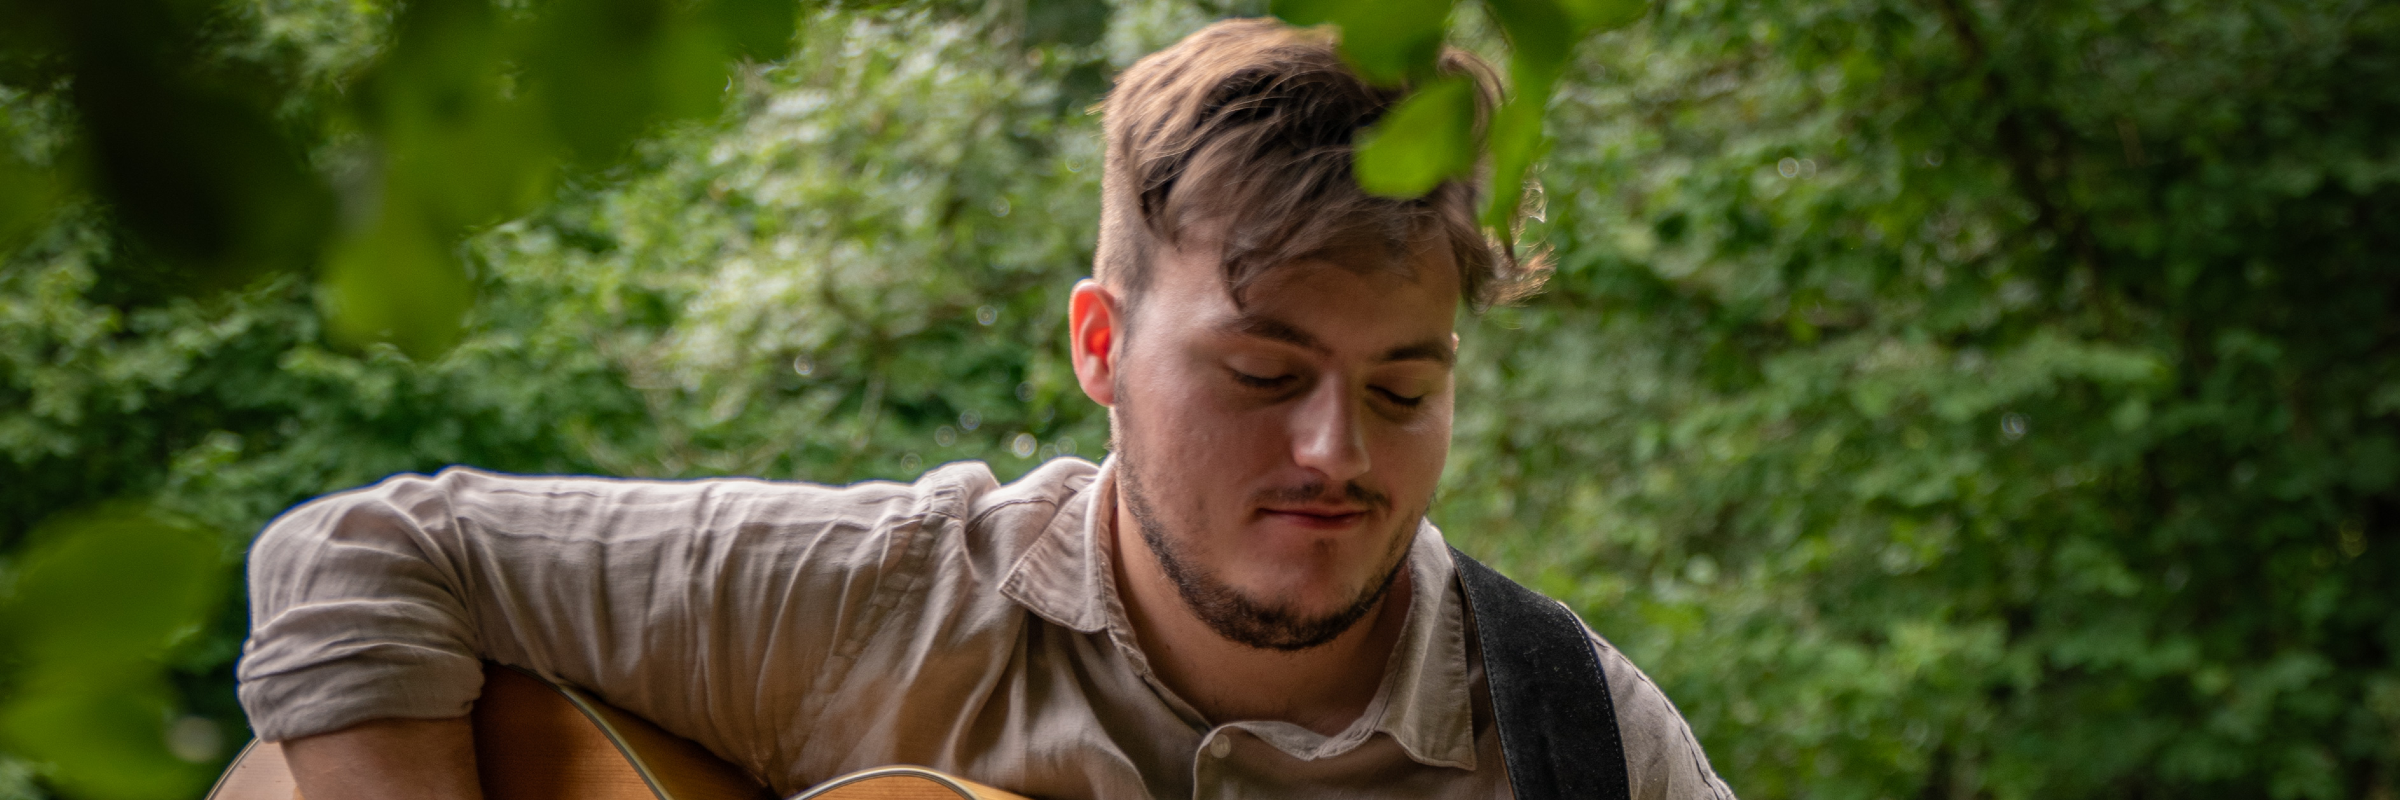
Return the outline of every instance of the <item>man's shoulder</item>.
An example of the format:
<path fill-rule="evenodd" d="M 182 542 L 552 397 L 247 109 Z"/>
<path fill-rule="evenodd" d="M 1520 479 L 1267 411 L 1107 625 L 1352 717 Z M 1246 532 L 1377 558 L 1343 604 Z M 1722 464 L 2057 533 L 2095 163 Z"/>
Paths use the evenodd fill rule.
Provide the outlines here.
<path fill-rule="evenodd" d="M 1061 458 L 1039 465 L 1012 482 L 1001 483 L 987 463 L 963 460 L 931 469 L 911 481 L 872 480 L 841 484 L 734 477 L 660 479 L 500 473 L 456 465 L 432 474 L 397 474 L 367 486 L 314 499 L 279 515 L 254 545 L 271 552 L 285 545 L 311 551 L 344 529 L 414 530 L 409 539 L 464 537 L 461 544 L 523 538 L 627 548 L 636 540 L 666 540 L 761 555 L 795 547 L 820 555 L 918 542 L 931 547 L 966 547 L 988 558 L 1006 558 L 1027 546 L 1090 484 L 1099 467 L 1079 459 Z M 820 566 L 888 567 L 887 561 L 862 551 Z"/>
<path fill-rule="evenodd" d="M 1713 771 L 1682 713 L 1655 682 L 1567 604 L 1507 578 L 1463 555 L 1455 559 L 1460 571 L 1460 590 L 1473 597 L 1478 644 L 1503 648 L 1514 656 L 1495 656 L 1488 646 L 1483 654 L 1487 678 L 1498 668 L 1491 659 L 1507 662 L 1516 682 L 1516 710 L 1509 713 L 1530 724 L 1587 724 L 1547 715 L 1546 691 L 1604 690 L 1613 716 L 1633 798 L 1732 798 L 1731 793 Z M 1558 668 L 1559 659 L 1574 659 L 1578 644 L 1590 647 L 1604 687 L 1590 687 L 1588 680 L 1572 680 L 1573 690 L 1555 682 L 1559 675 L 1590 672 Z M 1501 701 L 1496 687 L 1491 701 L 1497 715 Z M 1485 625 L 1501 626 L 1497 634 Z"/>
<path fill-rule="evenodd" d="M 1014 481 L 1004 484 L 998 482 L 988 464 L 978 461 L 953 462 L 929 471 L 920 481 L 959 486 L 967 502 L 964 515 L 967 521 L 976 522 L 1013 513 L 1054 513 L 1091 486 L 1099 471 L 1097 464 L 1074 457 L 1060 457 L 1040 464 Z"/>
<path fill-rule="evenodd" d="M 1087 495 L 1099 473 L 1099 466 L 1077 458 L 1061 457 L 1040 464 L 1013 481 L 1003 484 L 994 479 L 989 466 L 981 462 L 956 462 L 928 472 L 917 484 L 935 492 L 956 491 L 956 535 L 946 539 L 946 544 L 964 551 L 979 573 L 1005 579 L 1045 535 L 1074 534 L 1053 528 L 1078 528 L 1089 504 Z"/>
<path fill-rule="evenodd" d="M 547 500 L 582 500 L 596 498 L 619 504 L 686 504 L 695 502 L 764 501 L 774 504 L 897 505 L 914 512 L 939 515 L 969 522 L 1009 510 L 1031 511 L 1024 506 L 1059 508 L 1090 484 L 1100 467 L 1075 457 L 1061 457 L 1041 464 L 1011 482 L 1002 483 L 987 462 L 969 460 L 947 463 L 928 470 L 912 481 L 872 479 L 843 484 L 747 477 L 655 478 L 500 472 L 468 466 L 449 466 L 432 474 L 398 473 L 371 484 L 319 497 L 299 507 L 439 496 L 445 499 L 494 500 L 513 506 L 538 505 Z"/>
<path fill-rule="evenodd" d="M 1733 798 L 1733 794 L 1714 771 L 1683 715 L 1661 688 L 1622 652 L 1587 625 L 1587 630 L 1609 688 L 1636 797 L 1686 797 Z"/>
<path fill-rule="evenodd" d="M 897 569 L 910 575 L 964 567 L 975 580 L 944 582 L 981 593 L 1012 573 L 1023 558 L 1044 538 L 1076 538 L 1090 501 L 1086 495 L 1100 473 L 1100 466 L 1069 456 L 1043 462 L 1010 482 L 1000 482 L 990 465 L 980 461 L 956 461 L 927 470 L 911 482 L 873 481 L 825 488 L 837 493 L 835 503 L 852 509 L 792 509 L 799 515 L 831 513 L 851 517 L 840 526 L 886 542 L 884 562 L 858 565 L 876 569 Z"/>

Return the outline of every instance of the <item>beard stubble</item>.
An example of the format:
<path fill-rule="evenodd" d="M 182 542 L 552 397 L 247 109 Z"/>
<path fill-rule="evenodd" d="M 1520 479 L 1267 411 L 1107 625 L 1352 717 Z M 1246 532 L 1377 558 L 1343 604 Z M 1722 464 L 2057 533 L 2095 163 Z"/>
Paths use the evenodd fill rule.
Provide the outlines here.
<path fill-rule="evenodd" d="M 1416 528 L 1424 510 L 1401 517 L 1391 535 L 1393 544 L 1380 554 L 1386 562 L 1381 577 L 1340 608 L 1325 614 L 1308 617 L 1286 607 L 1248 596 L 1187 557 L 1180 540 L 1150 498 L 1144 476 L 1147 470 L 1138 445 L 1119 438 L 1111 444 L 1117 454 L 1118 493 L 1139 526 L 1141 535 L 1185 605 L 1212 630 L 1227 639 L 1252 648 L 1291 652 L 1322 646 L 1355 626 L 1382 601 L 1396 582 L 1415 537 L 1406 533 Z M 1350 482 L 1342 488 L 1347 499 L 1374 507 L 1389 509 L 1388 497 Z M 1302 501 L 1323 496 L 1327 487 L 1321 483 L 1272 491 L 1272 497 Z M 1115 430 L 1130 430 L 1126 396 L 1120 387 Z"/>

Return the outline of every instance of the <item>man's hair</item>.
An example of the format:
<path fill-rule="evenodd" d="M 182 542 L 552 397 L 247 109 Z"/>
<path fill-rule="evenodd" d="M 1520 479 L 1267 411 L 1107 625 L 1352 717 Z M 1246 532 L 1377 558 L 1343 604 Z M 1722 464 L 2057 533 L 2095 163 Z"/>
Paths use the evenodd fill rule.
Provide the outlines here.
<path fill-rule="evenodd" d="M 1136 297 L 1146 288 L 1159 244 L 1175 247 L 1195 225 L 1222 226 L 1222 277 L 1238 305 L 1245 288 L 1278 264 L 1378 248 L 1386 263 L 1401 263 L 1420 246 L 1445 247 L 1458 267 L 1462 297 L 1474 309 L 1512 302 L 1536 291 L 1549 270 L 1541 256 L 1519 257 L 1512 246 L 1486 234 L 1477 221 L 1480 181 L 1472 177 L 1447 180 L 1418 199 L 1395 199 L 1368 195 L 1353 177 L 1354 136 L 1405 98 L 1410 88 L 1373 86 L 1342 62 L 1332 30 L 1297 28 L 1268 18 L 1219 21 L 1127 68 L 1103 104 L 1105 144 L 1101 223 L 1094 276 Z M 1500 99 L 1500 80 L 1487 63 L 1464 51 L 1446 47 L 1439 60 L 1439 73 L 1466 77 L 1474 84 L 1479 131 Z"/>

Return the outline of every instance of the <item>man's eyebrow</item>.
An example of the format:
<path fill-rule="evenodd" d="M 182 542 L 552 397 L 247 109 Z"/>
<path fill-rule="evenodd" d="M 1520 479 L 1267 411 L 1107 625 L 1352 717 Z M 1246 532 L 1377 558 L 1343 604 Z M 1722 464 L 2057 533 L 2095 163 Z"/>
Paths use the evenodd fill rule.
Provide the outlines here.
<path fill-rule="evenodd" d="M 1275 319 L 1245 315 L 1238 318 L 1230 328 L 1237 334 L 1280 342 L 1320 353 L 1329 353 L 1330 349 L 1313 336 L 1295 327 Z"/>
<path fill-rule="evenodd" d="M 1230 328 L 1237 334 L 1280 342 L 1319 353 L 1327 353 L 1331 350 L 1315 337 L 1304 331 L 1281 321 L 1264 317 L 1242 316 Z M 1419 360 L 1436 362 L 1446 368 L 1454 365 L 1455 355 L 1446 343 L 1434 339 L 1393 348 L 1382 355 L 1379 362 L 1389 362 Z"/>
<path fill-rule="evenodd" d="M 1416 360 L 1426 360 L 1436 362 L 1446 368 L 1454 366 L 1455 354 L 1444 342 L 1428 341 L 1400 346 L 1389 351 L 1380 359 L 1385 362 Z"/>

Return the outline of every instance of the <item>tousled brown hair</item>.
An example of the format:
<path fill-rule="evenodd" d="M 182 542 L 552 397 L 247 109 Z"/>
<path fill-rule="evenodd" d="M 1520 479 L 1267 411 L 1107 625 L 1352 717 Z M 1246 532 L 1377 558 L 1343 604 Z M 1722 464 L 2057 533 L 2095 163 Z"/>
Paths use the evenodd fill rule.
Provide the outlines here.
<path fill-rule="evenodd" d="M 1373 197 L 1358 186 L 1352 172 L 1353 138 L 1407 96 L 1408 88 L 1372 86 L 1341 61 L 1332 30 L 1297 28 L 1268 18 L 1219 21 L 1127 68 L 1103 103 L 1105 146 L 1101 227 L 1094 276 L 1136 297 L 1146 288 L 1158 245 L 1176 246 L 1195 225 L 1221 225 L 1223 279 L 1238 305 L 1246 288 L 1270 269 L 1293 261 L 1379 247 L 1383 263 L 1398 265 L 1419 246 L 1444 246 L 1457 266 L 1463 300 L 1476 309 L 1516 301 L 1538 289 L 1549 269 L 1540 255 L 1519 256 L 1510 245 L 1486 234 L 1476 219 L 1481 182 L 1471 177 L 1448 180 L 1418 199 Z M 1444 49 L 1439 72 L 1472 80 L 1480 117 L 1487 119 L 1501 97 L 1498 76 L 1486 63 L 1462 50 Z"/>

